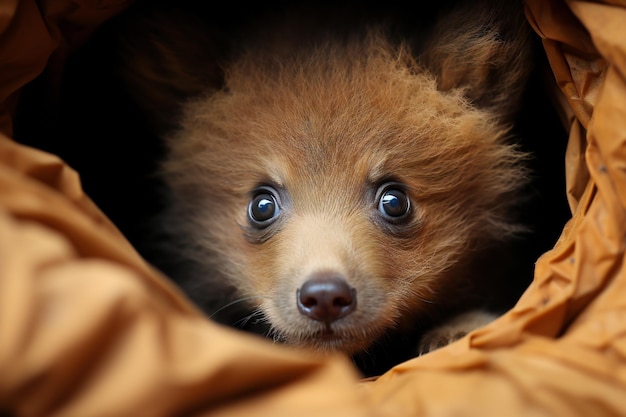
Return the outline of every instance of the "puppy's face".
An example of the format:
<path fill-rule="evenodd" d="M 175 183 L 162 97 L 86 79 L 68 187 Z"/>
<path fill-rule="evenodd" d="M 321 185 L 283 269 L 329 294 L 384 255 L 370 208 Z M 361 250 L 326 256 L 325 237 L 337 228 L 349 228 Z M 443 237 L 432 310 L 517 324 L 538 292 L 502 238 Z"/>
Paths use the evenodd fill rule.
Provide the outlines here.
<path fill-rule="evenodd" d="M 447 273 L 464 252 L 484 236 L 501 234 L 505 228 L 503 196 L 514 188 L 520 173 L 514 166 L 520 155 L 501 141 L 505 132 L 490 113 L 470 107 L 459 91 L 439 92 L 434 78 L 401 53 L 393 53 L 371 43 L 351 51 L 326 49 L 321 62 L 318 55 L 290 62 L 282 60 L 279 68 L 258 63 L 253 56 L 245 57 L 228 71 L 227 89 L 188 104 L 182 129 L 169 139 L 170 155 L 163 169 L 173 194 L 181 234 L 201 248 L 195 256 L 209 267 L 206 272 L 213 280 L 231 285 L 271 324 L 274 337 L 290 344 L 351 353 L 367 347 L 384 332 L 446 296 L 443 288 L 458 278 Z"/>

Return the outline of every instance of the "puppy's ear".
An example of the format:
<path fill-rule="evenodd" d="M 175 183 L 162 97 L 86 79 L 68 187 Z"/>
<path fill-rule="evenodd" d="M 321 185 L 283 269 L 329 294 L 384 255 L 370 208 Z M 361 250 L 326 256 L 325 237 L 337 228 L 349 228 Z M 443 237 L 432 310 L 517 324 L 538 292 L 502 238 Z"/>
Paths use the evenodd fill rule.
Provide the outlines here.
<path fill-rule="evenodd" d="M 472 104 L 482 108 L 487 108 L 506 120 L 511 120 L 518 106 L 524 86 L 532 65 L 530 28 L 525 18 L 521 1 L 486 1 L 463 1 L 452 10 L 441 16 L 426 41 L 420 62 L 436 76 L 439 89 L 445 91 L 457 88 L 463 89 L 466 97 Z"/>
<path fill-rule="evenodd" d="M 183 103 L 193 97 L 215 91 L 223 86 L 223 73 L 218 62 L 223 54 L 224 44 L 218 31 L 212 30 L 210 25 L 191 13 L 159 6 L 155 8 L 145 7 L 130 11 L 116 27 L 117 39 L 117 63 L 118 75 L 134 102 L 143 110 L 154 129 L 161 133 L 175 127 Z"/>

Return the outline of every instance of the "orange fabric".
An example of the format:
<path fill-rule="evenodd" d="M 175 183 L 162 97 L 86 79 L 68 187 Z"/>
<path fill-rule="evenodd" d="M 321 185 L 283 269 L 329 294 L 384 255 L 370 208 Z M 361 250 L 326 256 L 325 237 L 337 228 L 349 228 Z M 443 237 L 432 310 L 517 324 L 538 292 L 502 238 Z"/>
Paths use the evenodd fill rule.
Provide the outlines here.
<path fill-rule="evenodd" d="M 10 139 L 15 100 L 21 87 L 41 73 L 45 65 L 60 65 L 65 54 L 80 46 L 98 24 L 124 9 L 126 2 L 111 0 L 52 1 L 0 0 L 0 128 L 6 135 L 0 135 L 0 414 L 27 416 L 158 416 L 175 415 L 268 416 L 285 415 L 346 416 L 541 415 L 594 416 L 626 415 L 626 273 L 624 259 L 626 228 L 626 8 L 614 2 L 526 0 L 528 20 L 542 39 L 552 69 L 553 83 L 570 136 L 566 159 L 567 192 L 573 215 L 556 246 L 537 261 L 534 281 L 512 310 L 490 325 L 441 350 L 401 364 L 375 380 L 362 383 L 349 362 L 338 356 L 322 358 L 220 327 L 204 319 L 171 284 L 145 263 L 118 231 L 82 191 L 78 174 L 56 157 L 15 143 Z"/>

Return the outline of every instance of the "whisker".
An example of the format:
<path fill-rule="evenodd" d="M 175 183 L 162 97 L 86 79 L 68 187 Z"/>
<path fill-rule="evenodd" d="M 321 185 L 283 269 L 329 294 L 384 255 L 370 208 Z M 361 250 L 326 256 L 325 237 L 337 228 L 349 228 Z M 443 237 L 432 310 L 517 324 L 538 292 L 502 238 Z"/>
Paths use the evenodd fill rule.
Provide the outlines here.
<path fill-rule="evenodd" d="M 252 324 L 258 324 L 261 322 L 267 322 L 262 311 L 259 309 L 255 309 L 252 313 L 236 321 L 233 325 L 235 327 L 242 328 L 246 326 L 250 320 L 256 317 L 257 317 L 257 320 Z"/>
<path fill-rule="evenodd" d="M 209 316 L 210 319 L 222 311 L 236 304 L 253 299 L 263 298 L 264 297 L 256 296 L 247 296 L 249 297 L 244 297 L 234 300 L 219 308 L 215 311 Z"/>
<path fill-rule="evenodd" d="M 275 343 L 281 343 L 285 341 L 285 337 L 274 326 L 272 326 L 265 332 L 264 336 L 269 339 L 270 339 Z"/>

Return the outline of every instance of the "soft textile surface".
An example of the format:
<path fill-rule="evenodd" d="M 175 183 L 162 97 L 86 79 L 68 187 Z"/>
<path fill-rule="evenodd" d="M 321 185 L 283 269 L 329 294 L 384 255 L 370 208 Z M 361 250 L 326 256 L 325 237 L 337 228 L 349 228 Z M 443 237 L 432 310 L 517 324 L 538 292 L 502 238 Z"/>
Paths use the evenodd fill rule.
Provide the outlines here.
<path fill-rule="evenodd" d="M 400 365 L 373 381 L 361 381 L 348 361 L 340 357 L 321 358 L 217 326 L 203 318 L 179 292 L 145 262 L 82 191 L 78 175 L 55 156 L 16 144 L 11 138 L 13 118 L 20 88 L 47 69 L 61 72 L 64 58 L 80 47 L 99 24 L 124 9 L 127 2 L 116 0 L 1 0 L 0 5 L 0 177 L 0 414 L 27 416 L 147 416 L 184 415 L 247 416 L 420 416 L 469 415 L 521 416 L 536 415 L 589 416 L 626 415 L 626 267 L 623 261 L 626 229 L 626 8 L 611 0 L 603 2 L 544 0 L 527 0 L 527 17 L 543 41 L 552 69 L 547 85 L 552 85 L 570 136 L 566 157 L 567 194 L 573 215 L 555 248 L 538 259 L 534 282 L 512 310 L 490 325 L 441 350 Z"/>

